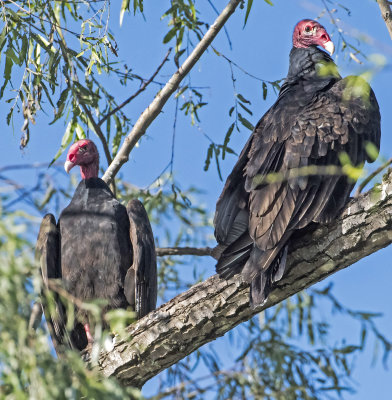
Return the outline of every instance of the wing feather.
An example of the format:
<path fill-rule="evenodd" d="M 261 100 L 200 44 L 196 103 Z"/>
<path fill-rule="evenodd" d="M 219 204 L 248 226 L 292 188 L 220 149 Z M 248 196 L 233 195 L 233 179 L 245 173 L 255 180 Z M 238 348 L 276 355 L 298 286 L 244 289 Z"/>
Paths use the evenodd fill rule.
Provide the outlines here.
<path fill-rule="evenodd" d="M 140 201 L 135 199 L 130 201 L 127 206 L 127 211 L 130 223 L 130 236 L 133 252 L 133 262 L 131 268 L 128 270 L 124 284 L 124 289 L 128 302 L 135 305 L 135 310 L 139 319 L 146 315 L 156 307 L 157 295 L 157 268 L 155 247 L 153 234 L 146 210 Z"/>
<path fill-rule="evenodd" d="M 216 236 L 220 244 L 227 237 L 235 238 L 223 252 L 217 266 L 217 272 L 228 276 L 241 270 L 239 264 L 249 257 L 242 269 L 242 274 L 245 280 L 252 283 L 251 300 L 255 305 L 264 300 L 271 284 L 282 277 L 287 253 L 287 244 L 293 232 L 306 226 L 312 222 L 326 222 L 335 217 L 346 202 L 354 183 L 347 176 L 320 171 L 317 175 L 317 167 L 340 166 L 340 154 L 345 151 L 354 165 L 362 165 L 366 161 L 372 161 L 365 148 L 369 141 L 379 150 L 380 136 L 380 114 L 375 96 L 369 85 L 361 78 L 349 77 L 345 79 L 334 78 L 328 84 L 322 83 L 318 91 L 308 94 L 309 83 L 298 81 L 295 87 L 287 84 L 276 102 L 256 126 L 226 184 L 217 206 L 217 214 L 214 221 L 216 232 L 225 234 Z M 235 218 L 240 209 L 249 211 L 248 232 L 244 228 L 244 224 L 231 236 Z M 268 184 L 272 173 L 278 173 L 276 180 Z M 312 167 L 312 173 L 308 175 L 303 167 Z M 238 235 L 243 228 L 243 235 Z"/>
<path fill-rule="evenodd" d="M 61 346 L 65 341 L 71 346 L 66 329 L 66 310 L 60 299 L 59 295 L 51 290 L 50 283 L 51 280 L 57 280 L 61 279 L 60 253 L 59 255 L 60 243 L 59 233 L 55 218 L 51 213 L 44 216 L 41 224 L 36 245 L 35 257 L 40 266 L 43 282 L 43 290 L 41 298 L 42 307 L 52 339 L 54 347 L 59 356 L 61 353 Z"/>

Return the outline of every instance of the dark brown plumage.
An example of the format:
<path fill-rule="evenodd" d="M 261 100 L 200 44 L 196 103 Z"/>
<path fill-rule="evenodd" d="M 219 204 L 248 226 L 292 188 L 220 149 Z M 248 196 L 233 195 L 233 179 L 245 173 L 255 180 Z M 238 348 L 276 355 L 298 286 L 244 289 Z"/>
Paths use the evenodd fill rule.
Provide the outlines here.
<path fill-rule="evenodd" d="M 372 162 L 366 151 L 367 142 L 373 143 L 378 149 L 380 141 L 380 117 L 378 104 L 372 89 L 362 78 L 356 77 L 341 78 L 331 57 L 315 45 L 320 45 L 333 50 L 329 37 L 324 28 L 315 21 L 305 20 L 296 25 L 294 32 L 288 76 L 281 88 L 278 99 L 257 124 L 226 183 L 217 204 L 214 222 L 216 236 L 221 254 L 216 267 L 218 274 L 225 279 L 241 271 L 244 280 L 251 284 L 250 301 L 253 306 L 261 305 L 266 299 L 272 284 L 281 279 L 284 272 L 290 237 L 295 231 L 305 227 L 312 222 L 325 223 L 334 219 L 347 201 L 355 182 L 344 175 L 330 175 L 320 172 L 324 166 L 341 166 L 339 158 L 342 153 L 347 153 L 353 165 L 362 165 L 365 161 Z M 278 173 L 274 182 L 268 184 L 265 179 L 272 173 Z M 317 172 L 303 170 L 307 167 L 315 168 Z M 306 31 L 306 42 L 300 42 Z M 308 35 L 313 32 L 313 39 Z"/>
<path fill-rule="evenodd" d="M 49 214 L 44 217 L 38 238 L 36 250 L 40 263 L 45 287 L 52 278 L 61 280 L 62 287 L 72 296 L 81 302 L 101 299 L 106 302 L 102 310 L 102 316 L 107 310 L 132 307 L 139 319 L 155 308 L 157 296 L 157 278 L 155 249 L 153 235 L 146 211 L 138 200 L 131 200 L 126 208 L 118 202 L 105 182 L 99 178 L 94 176 L 81 180 L 70 203 L 62 212 L 57 225 L 53 215 Z M 88 313 L 76 306 L 75 322 L 71 331 L 67 332 L 65 328 L 67 320 L 66 310 L 55 292 L 55 309 L 52 313 L 45 309 L 56 351 L 61 343 L 80 350 L 84 349 L 90 340 L 89 333 L 90 322 Z M 73 145 L 67 158 L 66 169 L 70 167 L 71 158 L 74 164 L 83 165 L 83 176 L 88 176 L 90 171 L 99 171 L 93 164 L 83 164 L 82 158 L 87 159 L 97 149 L 91 141 L 80 141 Z M 69 154 L 73 152 L 80 158 L 79 162 Z M 94 155 L 94 163 L 98 162 Z"/>

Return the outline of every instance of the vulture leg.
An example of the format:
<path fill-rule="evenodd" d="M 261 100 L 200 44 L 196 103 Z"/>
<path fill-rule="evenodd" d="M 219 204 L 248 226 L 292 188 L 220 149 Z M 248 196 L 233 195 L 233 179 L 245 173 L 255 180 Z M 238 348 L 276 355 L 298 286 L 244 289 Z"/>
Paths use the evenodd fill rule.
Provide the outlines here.
<path fill-rule="evenodd" d="M 127 211 L 130 223 L 130 235 L 133 251 L 133 262 L 125 277 L 124 288 L 126 297 L 130 305 L 133 305 L 139 319 L 146 315 L 156 307 L 157 295 L 157 271 L 156 256 L 153 232 L 146 212 L 144 207 L 140 201 L 134 199 L 129 202 L 127 206 Z"/>
<path fill-rule="evenodd" d="M 91 333 L 89 324 L 85 324 L 84 327 L 84 328 L 88 342 L 88 344 L 90 344 L 94 343 L 94 339 Z"/>

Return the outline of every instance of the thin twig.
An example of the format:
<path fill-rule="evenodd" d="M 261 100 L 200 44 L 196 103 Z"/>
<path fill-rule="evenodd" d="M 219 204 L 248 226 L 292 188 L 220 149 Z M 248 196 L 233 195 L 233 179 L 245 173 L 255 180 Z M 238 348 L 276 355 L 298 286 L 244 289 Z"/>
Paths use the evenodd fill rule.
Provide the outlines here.
<path fill-rule="evenodd" d="M 110 183 L 123 165 L 128 161 L 130 153 L 140 139 L 146 132 L 147 129 L 160 113 L 163 107 L 171 96 L 177 89 L 181 82 L 190 71 L 215 38 L 222 28 L 241 2 L 241 0 L 231 0 L 216 20 L 210 27 L 207 32 L 182 65 L 174 74 L 166 84 L 164 88 L 158 93 L 150 105 L 144 111 L 136 122 L 130 133 L 128 134 L 113 161 L 103 176 L 103 180 Z"/>
<path fill-rule="evenodd" d="M 47 168 L 50 164 L 49 160 L 48 162 L 40 162 L 27 164 L 11 165 L 7 165 L 3 167 L 0 167 L 0 173 L 11 170 L 30 169 L 34 169 Z M 63 162 L 58 161 L 52 164 L 52 167 L 58 167 L 62 166 Z"/>
<path fill-rule="evenodd" d="M 82 301 L 76 297 L 74 296 L 62 287 L 56 280 L 52 279 L 48 279 L 46 283 L 47 284 L 47 288 L 54 292 L 58 293 L 59 295 L 68 301 L 72 303 L 77 307 L 82 310 L 91 311 L 92 309 L 91 304 Z"/>
<path fill-rule="evenodd" d="M 97 125 L 100 126 L 111 116 L 114 114 L 126 105 L 135 98 L 142 92 L 146 89 L 148 85 L 152 82 L 159 72 L 167 60 L 172 50 L 172 48 L 170 48 L 166 54 L 166 55 L 163 60 L 154 73 L 148 80 L 144 82 L 138 90 L 131 96 L 111 111 L 98 122 Z"/>
<path fill-rule="evenodd" d="M 277 82 L 278 81 L 271 81 L 264 79 L 258 77 L 247 71 L 239 65 L 224 54 L 213 47 L 215 54 L 225 59 L 230 65 L 234 66 L 246 75 L 252 78 L 261 82 L 265 82 L 271 84 L 273 84 Z"/>
<path fill-rule="evenodd" d="M 372 179 L 386 168 L 391 164 L 392 164 L 392 158 L 391 158 L 383 164 L 366 178 L 358 187 L 355 193 L 354 198 L 356 198 L 360 195 L 362 191 L 365 187 Z"/>
<path fill-rule="evenodd" d="M 104 151 L 106 159 L 108 163 L 108 165 L 110 165 L 112 161 L 112 159 L 108 145 L 108 144 L 102 131 L 98 123 L 96 123 L 92 115 L 90 110 L 88 108 L 84 103 L 80 102 L 80 104 L 91 123 L 93 127 L 95 132 L 100 140 L 103 146 Z"/>
<path fill-rule="evenodd" d="M 166 247 L 162 248 L 156 248 L 156 252 L 157 256 L 164 256 L 183 255 L 206 256 L 212 256 L 213 248 L 207 247 L 198 248 L 190 247 Z"/>
<path fill-rule="evenodd" d="M 109 148 L 102 131 L 100 127 L 96 122 L 87 106 L 79 98 L 78 101 L 86 115 L 93 127 L 95 132 L 100 140 L 103 146 L 105 156 L 109 166 L 112 162 L 112 160 Z M 61 29 L 61 27 L 57 26 L 56 31 L 58 36 L 60 40 L 60 48 L 63 55 L 65 61 L 70 71 L 72 72 L 70 76 L 65 69 L 65 73 L 67 78 L 67 85 L 71 90 L 71 82 L 75 81 L 78 82 L 78 78 L 77 73 L 73 74 L 73 65 L 72 61 L 68 57 L 68 47 Z M 116 195 L 116 188 L 114 180 L 110 183 L 110 187 L 114 195 Z M 54 12 L 50 9 L 56 22 L 57 22 Z"/>
<path fill-rule="evenodd" d="M 392 2 L 385 0 L 377 0 L 378 3 L 380 8 L 381 14 L 385 22 L 387 28 L 389 32 L 391 38 L 392 40 L 392 12 L 390 7 L 392 4 Z"/>

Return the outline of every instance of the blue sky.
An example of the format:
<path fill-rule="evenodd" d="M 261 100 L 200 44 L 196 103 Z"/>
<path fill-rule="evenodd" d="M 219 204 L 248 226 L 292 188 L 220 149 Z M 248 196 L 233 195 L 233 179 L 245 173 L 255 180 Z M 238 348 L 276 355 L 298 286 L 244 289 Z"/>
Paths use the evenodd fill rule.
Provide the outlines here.
<path fill-rule="evenodd" d="M 193 183 L 204 191 L 199 200 L 213 213 L 216 200 L 223 186 L 213 164 L 207 173 L 202 170 L 209 143 L 204 134 L 221 144 L 232 120 L 227 113 L 235 101 L 229 64 L 211 50 L 204 55 L 192 72 L 190 84 L 199 87 L 209 105 L 200 111 L 200 127 L 191 126 L 188 118 L 180 113 L 177 121 L 173 171 L 184 189 Z M 232 49 L 222 30 L 213 46 L 254 76 L 271 81 L 285 77 L 288 67 L 288 54 L 291 48 L 291 33 L 296 22 L 304 18 L 315 18 L 323 8 L 322 1 L 299 0 L 281 1 L 276 0 L 273 7 L 262 1 L 255 1 L 247 25 L 243 30 L 244 11 L 239 10 L 227 23 Z M 390 94 L 391 90 L 392 43 L 375 0 L 343 0 L 344 4 L 351 10 L 351 17 L 340 8 L 334 15 L 341 19 L 340 26 L 348 40 L 368 55 L 381 54 L 385 57 L 386 67 L 374 75 L 371 83 L 380 105 L 382 120 L 381 156 L 391 158 L 391 135 L 392 119 Z M 357 309 L 384 313 L 378 324 L 384 333 L 392 332 L 392 291 L 390 291 L 392 247 L 389 247 L 336 274 L 318 286 L 323 287 L 329 282 L 334 282 L 334 294 L 346 306 Z M 119 58 L 143 76 L 150 76 L 164 57 L 167 47 L 162 45 L 162 37 L 167 31 L 167 20 L 159 20 L 166 7 L 145 0 L 145 20 L 141 17 L 125 16 L 123 26 L 119 28 L 117 5 L 113 5 L 111 25 L 119 44 Z M 170 160 L 175 106 L 174 101 L 170 101 L 148 130 L 148 135 L 132 153 L 130 161 L 122 170 L 123 178 L 141 187 L 147 186 L 155 179 Z M 31 139 L 27 148 L 20 152 L 19 144 L 21 120 L 16 117 L 14 130 L 3 122 L 9 105 L 0 102 L 0 117 L 3 124 L 0 147 L 7 150 L 2 152 L 0 167 L 5 165 L 49 161 L 57 151 L 64 129 L 62 124 L 48 125 L 48 119 L 41 115 L 36 126 L 31 128 Z M 390 372 L 385 370 L 379 361 L 371 368 L 373 347 L 370 341 L 367 351 L 358 358 L 354 374 L 358 392 L 354 395 L 344 395 L 348 399 L 390 399 L 391 387 Z M 249 119 L 254 125 L 277 97 L 269 90 L 267 100 L 262 100 L 262 83 L 234 68 L 237 92 L 250 100 L 253 114 Z M 339 52 L 334 58 L 343 76 L 363 72 L 373 66 L 372 61 L 361 65 Z M 333 338 L 350 337 L 358 332 L 356 324 L 336 315 L 330 322 L 333 326 Z M 134 121 L 153 98 L 157 87 L 141 96 L 127 107 L 126 112 Z M 244 129 L 233 133 L 230 146 L 239 154 L 250 132 Z M 216 15 L 206 0 L 199 0 L 196 6 L 202 10 L 202 19 L 212 23 Z M 38 172 L 25 170 L 13 173 L 15 179 L 28 185 L 36 178 Z M 135 88 L 125 88 L 107 81 L 120 100 L 126 98 Z M 338 34 L 327 15 L 320 19 L 334 41 L 338 42 Z M 226 177 L 236 160 L 236 156 L 228 156 L 222 164 L 222 175 Z M 168 63 L 157 78 L 164 83 L 174 71 L 173 63 Z M 213 260 L 201 259 L 199 263 L 208 273 L 213 274 Z M 145 386 L 146 394 L 154 391 L 155 380 Z M 227 1 L 220 0 L 213 3 L 220 11 Z M 224 347 L 228 338 L 219 338 L 217 345 Z M 54 179 L 68 179 L 59 172 Z"/>

